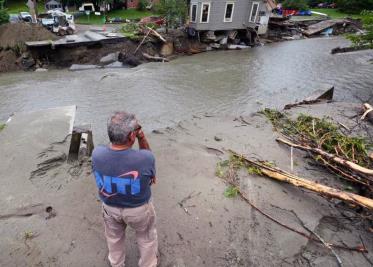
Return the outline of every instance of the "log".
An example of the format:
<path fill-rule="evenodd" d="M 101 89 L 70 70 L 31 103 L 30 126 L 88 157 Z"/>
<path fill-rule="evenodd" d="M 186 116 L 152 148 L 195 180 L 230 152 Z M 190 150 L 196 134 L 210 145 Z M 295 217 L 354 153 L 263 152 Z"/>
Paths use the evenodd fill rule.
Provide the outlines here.
<path fill-rule="evenodd" d="M 330 101 L 333 99 L 334 91 L 334 86 L 329 86 L 327 87 L 329 88 L 316 90 L 313 94 L 302 101 L 300 102 L 285 105 L 284 110 L 290 109 L 293 107 L 294 107 L 302 105 L 308 105 L 318 103 L 324 101 Z"/>
<path fill-rule="evenodd" d="M 363 106 L 364 113 L 361 118 L 361 120 L 365 120 L 363 119 L 367 118 L 369 122 L 373 123 L 373 108 L 370 104 L 366 103 L 364 103 Z"/>
<path fill-rule="evenodd" d="M 151 31 L 153 35 L 160 39 L 161 41 L 165 43 L 167 42 L 165 38 L 163 37 L 157 32 L 149 27 L 145 27 L 150 31 Z"/>
<path fill-rule="evenodd" d="M 144 42 L 146 38 L 147 38 L 151 31 L 149 29 L 148 32 L 144 36 L 142 40 L 138 46 L 137 47 L 134 53 L 134 56 L 138 50 Z"/>
<path fill-rule="evenodd" d="M 347 192 L 330 187 L 320 184 L 301 178 L 297 177 L 297 178 L 287 176 L 273 171 L 267 170 L 262 170 L 262 173 L 271 178 L 294 185 L 298 187 L 301 187 L 328 197 L 339 199 L 347 202 L 367 208 L 373 210 L 373 200 L 353 193 Z"/>
<path fill-rule="evenodd" d="M 328 197 L 339 199 L 349 203 L 355 204 L 368 209 L 373 210 L 373 199 L 367 198 L 353 193 L 347 192 L 327 186 L 302 178 L 296 176 L 280 169 L 266 165 L 260 162 L 256 162 L 236 153 L 235 151 L 229 150 L 233 155 L 243 160 L 249 164 L 256 167 L 260 169 L 261 173 L 266 176 L 273 179 L 291 184 L 297 187 L 301 187 Z"/>
<path fill-rule="evenodd" d="M 350 169 L 358 173 L 363 174 L 368 176 L 367 178 L 371 181 L 373 181 L 373 170 L 361 166 L 355 163 L 338 157 L 333 154 L 331 154 L 322 150 L 322 149 L 310 147 L 306 145 L 302 145 L 296 144 L 282 138 L 277 138 L 276 141 L 305 151 L 309 151 L 313 153 L 317 154 L 321 156 L 338 164 L 345 166 Z"/>
<path fill-rule="evenodd" d="M 142 53 L 144 57 L 145 58 L 149 60 L 158 61 L 164 62 L 168 62 L 169 60 L 167 58 L 156 56 L 152 56 L 146 53 Z"/>

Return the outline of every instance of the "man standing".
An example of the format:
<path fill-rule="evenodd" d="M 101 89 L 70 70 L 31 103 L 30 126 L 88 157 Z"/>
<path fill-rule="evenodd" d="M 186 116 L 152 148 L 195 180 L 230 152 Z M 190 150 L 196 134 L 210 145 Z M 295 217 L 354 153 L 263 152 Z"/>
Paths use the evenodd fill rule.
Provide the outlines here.
<path fill-rule="evenodd" d="M 107 126 L 108 134 L 111 144 L 108 146 L 98 146 L 93 152 L 92 159 L 93 169 L 97 186 L 99 190 L 99 196 L 103 203 L 102 208 L 105 230 L 105 234 L 109 252 L 108 258 L 112 267 L 124 266 L 125 260 L 125 230 L 127 225 L 134 229 L 136 233 L 136 237 L 140 254 L 139 267 L 155 267 L 157 263 L 158 244 L 156 227 L 155 226 L 155 213 L 153 205 L 151 201 L 151 191 L 150 186 L 156 182 L 155 173 L 155 160 L 145 136 L 134 114 L 123 112 L 115 112 L 109 119 Z M 131 149 L 137 138 L 139 145 L 139 150 Z"/>

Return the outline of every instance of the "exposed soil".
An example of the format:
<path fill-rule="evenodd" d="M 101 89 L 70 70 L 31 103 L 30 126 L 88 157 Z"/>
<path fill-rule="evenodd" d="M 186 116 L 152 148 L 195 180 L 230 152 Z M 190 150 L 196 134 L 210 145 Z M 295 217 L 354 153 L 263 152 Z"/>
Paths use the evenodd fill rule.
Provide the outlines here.
<path fill-rule="evenodd" d="M 57 36 L 52 33 L 39 24 L 21 23 L 15 23 L 13 24 L 6 24 L 0 26 L 0 48 L 6 49 L 8 48 L 12 48 L 18 45 L 24 45 L 25 42 L 29 41 L 52 40 L 56 40 Z"/>
<path fill-rule="evenodd" d="M 0 73 L 2 72 L 13 71 L 22 69 L 18 59 L 22 54 L 22 53 L 26 51 L 25 42 L 29 41 L 54 40 L 58 37 L 40 25 L 36 24 L 24 23 L 16 23 L 12 24 L 8 24 L 2 25 L 0 27 Z"/>
<path fill-rule="evenodd" d="M 17 65 L 17 57 L 15 52 L 11 50 L 2 50 L 4 51 L 0 51 L 0 72 L 14 71 L 20 69 L 20 67 L 21 66 Z"/>

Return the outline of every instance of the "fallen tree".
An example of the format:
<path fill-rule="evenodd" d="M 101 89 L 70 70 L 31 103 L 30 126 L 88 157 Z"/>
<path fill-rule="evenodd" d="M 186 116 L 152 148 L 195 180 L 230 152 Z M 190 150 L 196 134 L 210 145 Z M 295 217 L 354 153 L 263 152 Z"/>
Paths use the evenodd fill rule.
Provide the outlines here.
<path fill-rule="evenodd" d="M 319 164 L 323 166 L 343 179 L 355 185 L 357 190 L 366 196 L 371 197 L 373 194 L 373 162 L 367 149 L 373 146 L 368 141 L 361 137 L 349 136 L 341 132 L 340 127 L 329 120 L 325 118 L 321 119 L 302 114 L 296 119 L 290 119 L 286 114 L 273 110 L 265 109 L 262 113 L 271 121 L 273 125 L 284 136 L 281 138 L 276 138 L 278 142 L 294 148 L 309 152 L 313 159 Z"/>
<path fill-rule="evenodd" d="M 329 249 L 335 248 L 364 253 L 369 253 L 364 245 L 364 244 L 354 247 L 348 246 L 344 243 L 340 245 L 338 244 L 327 243 L 316 233 L 307 227 L 294 211 L 290 210 L 296 217 L 304 228 L 311 233 L 310 235 L 302 231 L 296 229 L 278 220 L 262 210 L 252 202 L 245 192 L 240 188 L 236 173 L 237 169 L 244 167 L 246 167 L 249 172 L 260 175 L 265 175 L 266 170 L 268 175 L 272 172 L 277 172 L 285 176 L 285 172 L 272 166 L 269 162 L 265 162 L 256 160 L 251 160 L 231 150 L 229 150 L 232 155 L 230 159 L 219 163 L 217 165 L 216 175 L 221 178 L 229 184 L 230 197 L 238 195 L 255 210 L 268 219 L 284 228 L 310 240 L 321 243 Z M 334 250 L 333 253 L 337 257 L 338 263 L 342 262 Z M 224 166 L 228 168 L 224 172 L 223 170 Z M 314 234 L 317 238 L 313 237 Z"/>
<path fill-rule="evenodd" d="M 248 165 L 256 168 L 255 173 L 264 176 L 299 187 L 315 192 L 327 197 L 339 199 L 349 203 L 373 210 L 373 199 L 367 198 L 353 193 L 347 192 L 323 185 L 294 175 L 276 167 L 274 167 L 269 164 L 265 162 L 255 161 L 249 159 L 231 150 L 230 151 L 233 156 L 244 161 Z"/>
<path fill-rule="evenodd" d="M 278 138 L 275 140 L 286 145 L 306 151 L 310 151 L 311 152 L 319 155 L 327 159 L 335 162 L 361 174 L 365 174 L 368 176 L 366 176 L 368 180 L 373 181 L 373 170 L 371 169 L 366 168 L 352 162 L 336 156 L 327 152 L 323 151 L 322 149 L 316 148 L 311 147 L 306 145 L 301 145 L 293 143 L 290 141 L 282 138 Z"/>

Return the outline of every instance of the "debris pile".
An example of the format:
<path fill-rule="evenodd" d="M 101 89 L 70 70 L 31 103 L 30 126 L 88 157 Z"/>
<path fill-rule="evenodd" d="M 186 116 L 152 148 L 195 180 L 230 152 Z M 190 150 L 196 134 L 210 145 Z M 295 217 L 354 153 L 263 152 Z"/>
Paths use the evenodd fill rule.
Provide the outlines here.
<path fill-rule="evenodd" d="M 346 33 L 355 33 L 361 31 L 362 26 L 360 20 L 348 19 L 335 19 L 319 18 L 315 19 L 295 20 L 284 17 L 272 17 L 269 22 L 269 27 L 267 36 L 269 40 L 273 41 L 290 40 L 320 36 L 321 35 L 327 36 L 332 35 L 338 35 Z"/>
<path fill-rule="evenodd" d="M 200 42 L 207 44 L 207 50 L 224 49 L 230 49 L 232 50 L 249 48 L 251 46 L 255 45 L 256 41 L 256 33 L 247 31 L 230 30 L 232 31 L 210 31 L 202 32 L 199 36 Z"/>
<path fill-rule="evenodd" d="M 368 197 L 373 197 L 373 160 L 369 156 L 369 151 L 373 146 L 373 144 L 361 137 L 350 136 L 340 131 L 338 126 L 328 119 L 324 118 L 318 118 L 302 114 L 295 119 L 291 119 L 285 114 L 275 110 L 265 109 L 262 113 L 270 120 L 273 125 L 284 137 L 276 139 L 278 142 L 300 150 L 307 151 L 316 162 L 352 185 L 354 185 L 356 192 Z"/>

